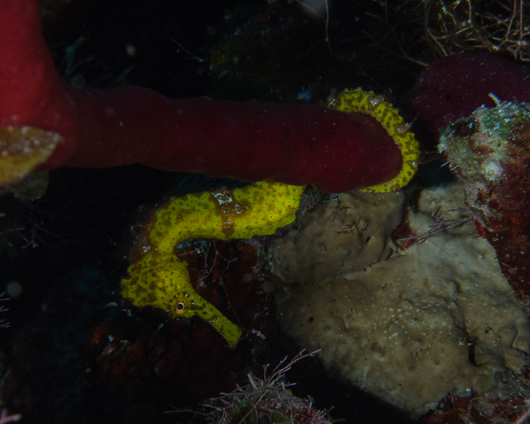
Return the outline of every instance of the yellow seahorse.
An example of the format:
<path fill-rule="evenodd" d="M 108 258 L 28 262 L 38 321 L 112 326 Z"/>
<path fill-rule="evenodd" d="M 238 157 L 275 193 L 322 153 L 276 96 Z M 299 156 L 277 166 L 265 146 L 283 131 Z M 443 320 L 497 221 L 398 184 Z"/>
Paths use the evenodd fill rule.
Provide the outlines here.
<path fill-rule="evenodd" d="M 259 182 L 244 188 L 194 194 L 174 199 L 154 213 L 136 247 L 136 252 L 132 259 L 127 278 L 121 281 L 122 295 L 138 307 L 154 306 L 167 311 L 173 317 L 190 317 L 196 314 L 212 325 L 226 340 L 231 348 L 237 345 L 241 332 L 240 328 L 229 320 L 216 308 L 200 296 L 192 287 L 186 264 L 180 261 L 174 253 L 175 246 L 185 240 L 192 238 L 203 238 L 227 240 L 235 238 L 248 239 L 256 235 L 271 235 L 278 229 L 294 221 L 304 187 L 272 182 Z"/>

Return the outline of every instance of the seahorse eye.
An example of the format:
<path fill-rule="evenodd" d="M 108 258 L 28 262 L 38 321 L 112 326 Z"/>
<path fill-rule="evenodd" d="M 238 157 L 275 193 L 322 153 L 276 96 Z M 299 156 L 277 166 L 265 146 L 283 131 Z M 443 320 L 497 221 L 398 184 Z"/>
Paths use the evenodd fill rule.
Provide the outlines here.
<path fill-rule="evenodd" d="M 185 300 L 179 299 L 174 299 L 171 305 L 171 309 L 174 314 L 180 314 L 185 313 L 188 309 L 188 304 Z"/>

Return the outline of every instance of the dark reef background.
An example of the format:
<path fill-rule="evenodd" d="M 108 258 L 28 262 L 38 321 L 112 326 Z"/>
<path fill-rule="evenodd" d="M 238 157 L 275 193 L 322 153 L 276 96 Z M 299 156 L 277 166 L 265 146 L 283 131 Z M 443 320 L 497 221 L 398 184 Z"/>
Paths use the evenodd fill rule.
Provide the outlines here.
<path fill-rule="evenodd" d="M 126 273 L 129 252 L 139 228 L 153 210 L 176 188 L 194 192 L 219 183 L 135 165 L 105 170 L 64 168 L 49 172 L 49 187 L 41 199 L 29 200 L 9 194 L 0 197 L 0 289 L 12 294 L 1 317 L 9 321 L 11 327 L 0 329 L 0 400 L 11 413 L 22 412 L 24 423 L 189 423 L 191 415 L 162 414 L 173 406 L 194 409 L 199 401 L 244 383 L 249 370 L 260 376 L 262 363 L 277 364 L 286 355 L 292 357 L 301 349 L 281 333 L 274 317 L 273 295 L 262 291 L 260 281 L 245 279 L 255 262 L 255 252 L 243 243 L 217 243 L 200 250 L 204 255 L 190 255 L 190 270 L 198 281 L 205 269 L 213 270 L 204 284 L 227 310 L 238 305 L 238 314 L 253 322 L 246 327 L 258 329 L 263 338 L 249 331 L 236 351 L 226 349 L 221 338 L 199 319 L 170 321 L 157 310 L 134 310 L 119 295 L 119 281 Z M 297 102 L 324 102 L 330 91 L 358 85 L 396 98 L 409 91 L 425 66 L 440 55 L 424 37 L 421 2 L 355 0 L 300 2 L 252 0 L 195 1 L 153 0 L 41 0 L 44 35 L 61 76 L 73 86 L 110 87 L 123 84 L 143 85 L 169 97 L 206 96 L 227 99 L 255 99 Z M 330 415 L 350 423 L 405 423 L 410 421 L 403 413 L 364 393 L 329 378 L 315 360 L 309 359 L 295 365 L 286 380 L 299 383 L 292 390 L 299 397 L 311 396 L 317 409 L 334 408 Z M 427 181 L 433 174 L 423 170 L 419 176 Z"/>

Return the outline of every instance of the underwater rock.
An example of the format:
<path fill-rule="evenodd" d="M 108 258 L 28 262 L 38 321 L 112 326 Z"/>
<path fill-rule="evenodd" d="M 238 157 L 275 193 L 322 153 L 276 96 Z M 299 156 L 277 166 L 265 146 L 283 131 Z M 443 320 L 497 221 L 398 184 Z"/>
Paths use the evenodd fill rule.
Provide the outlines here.
<path fill-rule="evenodd" d="M 387 258 L 397 249 L 391 239 L 392 230 L 401 222 L 401 213 L 404 196 L 401 192 L 382 193 L 377 195 L 355 191 L 342 194 L 340 200 L 336 199 L 324 204 L 319 205 L 310 213 L 304 214 L 297 219 L 297 226 L 272 244 L 270 254 L 274 274 L 287 283 L 318 283 L 331 275 L 338 276 L 355 270 L 362 269 L 371 264 Z"/>
<path fill-rule="evenodd" d="M 324 279 L 301 285 L 298 289 L 284 295 L 278 302 L 281 325 L 305 348 L 322 350 L 320 357 L 328 371 L 409 412 L 414 418 L 434 408 L 450 392 L 464 396 L 472 390 L 485 390 L 492 384 L 495 371 L 508 368 L 517 374 L 525 362 L 526 354 L 530 352 L 530 329 L 522 306 L 516 299 L 497 262 L 495 251 L 486 240 L 478 236 L 469 214 L 459 207 L 464 204 L 463 186 L 458 183 L 442 187 L 422 190 L 415 207 L 408 210 L 408 222 L 414 232 L 421 235 L 412 246 L 370 266 L 360 265 L 359 269 L 337 277 L 332 272 Z M 459 223 L 449 230 L 437 231 L 433 218 L 441 212 L 444 219 Z M 384 224 L 384 218 L 380 223 L 372 222 L 374 228 Z M 312 260 L 322 260 L 317 251 Z"/>

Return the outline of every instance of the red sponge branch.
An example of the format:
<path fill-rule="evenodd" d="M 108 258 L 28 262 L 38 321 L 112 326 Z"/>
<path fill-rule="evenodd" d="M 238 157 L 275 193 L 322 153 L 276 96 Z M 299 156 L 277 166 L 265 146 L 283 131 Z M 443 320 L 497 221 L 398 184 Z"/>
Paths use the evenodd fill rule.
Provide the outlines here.
<path fill-rule="evenodd" d="M 385 129 L 373 117 L 358 113 L 346 113 L 315 105 L 297 105 L 260 102 L 219 101 L 206 98 L 170 99 L 145 88 L 126 86 L 113 89 L 77 89 L 61 82 L 55 70 L 41 34 L 37 2 L 33 0 L 2 0 L 0 7 L 0 127 L 34 127 L 60 135 L 61 139 L 39 168 L 52 169 L 63 165 L 101 168 L 137 163 L 159 169 L 182 172 L 198 172 L 213 176 L 226 176 L 245 181 L 272 180 L 298 185 L 312 184 L 323 191 L 338 192 L 377 184 L 390 180 L 400 172 L 403 161 L 401 152 Z"/>
<path fill-rule="evenodd" d="M 205 98 L 170 100 L 149 90 L 136 87 L 122 87 L 110 90 L 68 90 L 81 118 L 77 121 L 81 128 L 76 150 L 65 164 L 77 166 L 104 167 L 137 163 L 164 170 L 188 172 L 194 171 L 213 176 L 226 176 L 245 181 L 273 180 L 296 185 L 314 184 L 324 191 L 342 191 L 360 186 L 372 185 L 391 179 L 401 170 L 401 155 L 393 140 L 373 118 L 359 114 L 351 115 L 314 105 L 277 104 L 253 101 L 243 102 L 213 100 Z"/>

